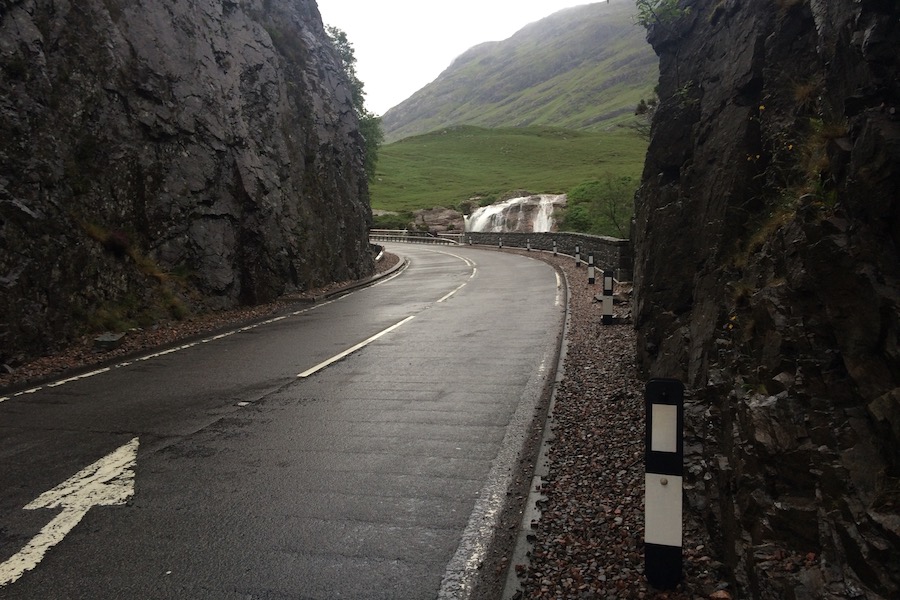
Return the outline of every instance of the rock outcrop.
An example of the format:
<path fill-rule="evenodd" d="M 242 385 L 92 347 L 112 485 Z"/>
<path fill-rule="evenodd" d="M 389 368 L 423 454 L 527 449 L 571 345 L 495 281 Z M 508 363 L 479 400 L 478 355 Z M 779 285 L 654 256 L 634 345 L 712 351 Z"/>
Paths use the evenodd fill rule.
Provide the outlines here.
<path fill-rule="evenodd" d="M 313 0 L 0 0 L 0 363 L 42 353 L 88 328 L 114 328 L 180 314 L 195 307 L 215 308 L 268 301 L 285 292 L 368 275 L 374 269 L 366 235 L 371 219 L 361 140 L 347 82 Z"/>
<path fill-rule="evenodd" d="M 895 598 L 900 596 L 900 158 L 900 6 L 894 0 L 780 0 L 773 2 L 682 0 L 683 14 L 674 21 L 652 25 L 648 38 L 660 56 L 660 97 L 634 223 L 636 318 L 639 358 L 649 376 L 680 377 L 690 388 L 686 411 L 689 506 L 704 516 L 734 581 L 736 598 Z"/>

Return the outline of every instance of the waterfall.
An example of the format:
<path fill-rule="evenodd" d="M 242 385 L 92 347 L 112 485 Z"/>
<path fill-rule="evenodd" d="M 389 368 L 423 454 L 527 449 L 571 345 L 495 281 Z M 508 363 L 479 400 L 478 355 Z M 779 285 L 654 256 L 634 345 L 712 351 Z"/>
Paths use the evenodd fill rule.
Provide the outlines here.
<path fill-rule="evenodd" d="M 539 195 L 514 198 L 480 208 L 465 218 L 465 230 L 471 232 L 490 232 L 494 233 L 511 232 L 550 232 L 554 226 L 553 211 L 556 206 L 565 204 L 566 195 L 557 195 L 543 194 Z"/>
<path fill-rule="evenodd" d="M 553 226 L 554 222 L 552 215 L 554 206 L 553 203 L 554 197 L 545 195 L 541 195 L 538 210 L 534 218 L 532 231 L 537 232 L 549 232 Z"/>

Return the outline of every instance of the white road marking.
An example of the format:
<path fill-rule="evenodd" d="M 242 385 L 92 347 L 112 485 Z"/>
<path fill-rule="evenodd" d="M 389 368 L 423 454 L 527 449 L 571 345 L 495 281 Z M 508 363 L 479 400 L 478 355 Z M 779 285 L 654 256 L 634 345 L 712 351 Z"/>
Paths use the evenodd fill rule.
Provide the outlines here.
<path fill-rule="evenodd" d="M 472 273 L 471 274 L 467 281 L 463 283 L 453 290 L 438 300 L 437 299 L 437 303 L 441 303 L 447 300 L 453 296 L 467 285 L 476 276 L 477 272 L 477 268 L 473 267 Z"/>
<path fill-rule="evenodd" d="M 564 290 L 563 281 L 558 271 L 556 274 L 557 286 L 557 293 L 555 301 L 555 306 L 560 306 L 563 304 Z"/>
<path fill-rule="evenodd" d="M 23 508 L 27 510 L 58 508 L 64 509 L 45 526 L 24 548 L 0 565 L 0 587 L 14 582 L 41 562 L 48 550 L 60 542 L 81 520 L 93 506 L 111 506 L 125 504 L 134 492 L 134 471 L 139 441 L 136 436 L 131 441 L 94 463 L 83 469 L 59 485 L 44 493 Z"/>
<path fill-rule="evenodd" d="M 150 354 L 87 373 L 47 384 L 46 387 L 57 387 L 75 381 L 88 378 L 103 373 L 129 366 L 136 362 L 149 360 L 160 357 L 231 336 L 238 333 L 247 331 L 285 319 L 289 317 L 297 316 L 322 307 L 345 298 L 354 292 L 350 291 L 346 294 L 285 315 L 276 317 L 240 328 L 225 332 L 166 350 Z M 45 386 L 39 386 L 6 396 L 0 397 L 0 403 L 16 397 L 41 391 Z M 397 277 L 405 271 L 406 267 L 400 269 L 395 273 L 366 287 L 375 287 L 388 282 Z M 465 261 L 468 265 L 475 266 L 472 262 L 462 257 L 449 253 L 445 253 Z"/>
<path fill-rule="evenodd" d="M 346 350 L 311 368 L 297 375 L 298 378 L 305 378 L 321 370 L 355 352 L 400 327 L 416 317 L 412 315 L 361 342 Z"/>
<path fill-rule="evenodd" d="M 470 282 L 477 274 L 477 267 L 475 262 L 466 257 L 450 252 L 438 250 L 434 250 L 433 252 L 450 256 L 458 259 L 464 262 L 468 266 L 472 268 L 472 272 L 466 282 L 439 299 L 436 303 L 442 303 L 452 297 Z M 417 272 L 429 269 L 427 268 L 418 268 Z M 443 270 L 445 267 L 436 267 L 433 269 Z"/>
<path fill-rule="evenodd" d="M 416 317 L 414 315 L 408 317 L 392 326 L 315 366 L 297 375 L 298 378 L 305 378 L 327 367 L 364 347 L 401 326 Z M 449 299 L 464 287 L 476 276 L 477 272 L 476 264 L 471 260 L 465 257 L 445 251 L 433 251 L 433 252 L 454 257 L 462 261 L 468 266 L 472 268 L 472 272 L 467 281 L 436 301 L 436 303 L 441 303 Z M 379 285 L 399 275 L 399 271 L 398 273 L 375 285 Z M 428 268 L 417 268 L 417 272 L 423 270 Z"/>
<path fill-rule="evenodd" d="M 25 390 L 15 393 L 10 396 L 0 397 L 0 403 L 12 398 L 28 394 L 33 394 L 43 389 L 56 387 L 79 380 L 88 378 L 117 369 L 129 366 L 137 362 L 147 361 L 221 339 L 266 325 L 274 323 L 293 316 L 297 316 L 329 304 L 336 300 L 330 300 L 281 316 L 275 317 L 250 325 L 218 334 L 189 343 L 135 358 L 129 361 L 124 361 L 111 366 Z"/>
<path fill-rule="evenodd" d="M 438 300 L 437 299 L 437 303 L 441 303 L 450 298 L 467 285 L 468 282 L 465 282 Z"/>
<path fill-rule="evenodd" d="M 57 387 L 61 385 L 82 379 L 86 379 L 95 375 L 107 372 L 111 370 L 110 368 L 102 368 L 96 370 L 69 378 L 61 380 L 48 384 L 47 383 L 47 387 Z"/>

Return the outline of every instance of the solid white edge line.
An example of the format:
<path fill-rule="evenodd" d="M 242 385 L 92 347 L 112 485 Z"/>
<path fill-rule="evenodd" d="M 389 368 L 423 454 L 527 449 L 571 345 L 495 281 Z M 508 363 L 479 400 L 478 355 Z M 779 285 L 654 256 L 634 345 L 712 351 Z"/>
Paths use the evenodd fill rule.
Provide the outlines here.
<path fill-rule="evenodd" d="M 564 294 L 563 287 L 563 282 L 561 276 L 557 271 L 556 275 L 557 285 L 557 293 L 555 301 L 555 306 L 561 306 L 563 301 Z"/>
<path fill-rule="evenodd" d="M 321 370 L 355 352 L 385 335 L 391 332 L 413 319 L 416 315 L 412 315 L 378 333 L 346 350 L 311 368 L 297 375 L 298 378 L 305 378 Z"/>
<path fill-rule="evenodd" d="M 64 384 L 83 379 L 89 378 L 93 376 L 107 372 L 111 371 L 111 367 L 99 369 L 79 375 L 47 384 L 46 387 L 50 388 L 57 387 Z"/>
<path fill-rule="evenodd" d="M 45 388 L 53 388 L 83 379 L 88 378 L 120 368 L 126 367 L 138 362 L 150 360 L 191 348 L 196 346 L 225 338 L 235 334 L 247 331 L 283 320 L 291 316 L 297 316 L 333 302 L 330 300 L 289 314 L 275 317 L 240 328 L 235 329 L 165 350 L 138 357 L 103 368 L 95 370 L 65 379 L 59 380 L 37 387 L 15 393 L 9 396 L 0 397 L 0 403 L 19 396 L 35 393 Z"/>
<path fill-rule="evenodd" d="M 90 377 L 116 369 L 128 366 L 136 362 L 150 360 L 224 338 L 242 332 L 248 331 L 264 325 L 270 324 L 292 316 L 296 316 L 322 307 L 344 298 L 353 293 L 352 291 L 335 299 L 325 301 L 303 309 L 247 326 L 229 331 L 166 350 L 135 358 L 133 360 L 120 363 L 77 376 L 46 384 L 47 387 L 55 387 Z M 45 386 L 40 386 L 0 398 L 0 403 L 22 395 L 32 394 L 42 390 Z M 366 287 L 374 287 L 387 282 L 402 274 L 405 269 L 400 269 L 399 271 Z"/>

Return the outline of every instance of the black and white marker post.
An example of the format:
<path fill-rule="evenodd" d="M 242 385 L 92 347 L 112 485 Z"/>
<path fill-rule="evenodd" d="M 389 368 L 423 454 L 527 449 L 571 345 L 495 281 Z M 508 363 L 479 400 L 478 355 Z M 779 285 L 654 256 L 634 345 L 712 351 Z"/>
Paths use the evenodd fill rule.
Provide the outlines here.
<path fill-rule="evenodd" d="M 684 387 L 680 381 L 672 379 L 652 379 L 646 384 L 645 395 L 646 410 L 645 487 L 645 574 L 649 583 L 657 589 L 672 589 L 682 580 L 683 559 L 682 554 L 682 485 L 684 449 L 683 444 L 683 407 Z"/>
<path fill-rule="evenodd" d="M 576 244 L 575 249 L 575 261 L 576 267 L 580 267 L 581 265 L 580 246 Z"/>
<path fill-rule="evenodd" d="M 553 240 L 553 255 L 556 256 L 557 256 L 558 251 L 557 250 L 557 244 L 556 240 Z"/>
<path fill-rule="evenodd" d="M 588 261 L 588 285 L 595 285 L 595 272 L 594 259 L 593 254 L 589 254 Z"/>
<path fill-rule="evenodd" d="M 603 274 L 602 316 L 601 323 L 604 325 L 611 325 L 613 322 L 613 306 L 614 278 L 612 269 L 604 269 Z"/>

